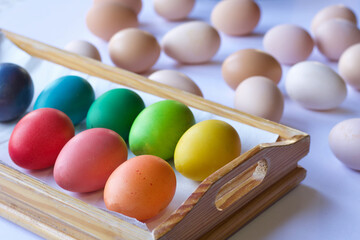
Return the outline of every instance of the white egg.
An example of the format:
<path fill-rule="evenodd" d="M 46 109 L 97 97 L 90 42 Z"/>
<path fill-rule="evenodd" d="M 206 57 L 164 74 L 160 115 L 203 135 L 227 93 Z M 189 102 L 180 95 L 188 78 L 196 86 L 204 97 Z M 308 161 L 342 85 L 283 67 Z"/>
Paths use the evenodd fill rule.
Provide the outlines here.
<path fill-rule="evenodd" d="M 66 50 L 75 53 L 79 55 L 84 56 L 95 59 L 96 60 L 101 61 L 101 57 L 99 52 L 97 48 L 92 44 L 89 42 L 82 40 L 74 40 L 67 44 L 64 48 Z"/>
<path fill-rule="evenodd" d="M 360 118 L 354 118 L 352 119 L 344 120 L 333 127 L 329 135 L 329 144 L 332 151 L 337 158 L 347 166 L 351 168 L 356 170 L 360 170 Z"/>
<path fill-rule="evenodd" d="M 321 63 L 313 61 L 307 61 L 305 62 L 301 62 L 295 65 L 288 71 L 285 84 L 286 90 L 290 98 L 306 108 L 316 110 L 325 110 L 334 108 L 340 105 L 344 100 L 346 98 L 347 92 L 346 86 L 344 80 L 333 70 L 329 67 Z"/>
<path fill-rule="evenodd" d="M 155 81 L 166 84 L 175 88 L 177 88 L 194 94 L 203 97 L 203 95 L 200 89 L 192 79 L 191 79 L 186 75 L 180 72 L 173 70 L 160 70 L 151 74 L 148 78 L 154 81 Z"/>

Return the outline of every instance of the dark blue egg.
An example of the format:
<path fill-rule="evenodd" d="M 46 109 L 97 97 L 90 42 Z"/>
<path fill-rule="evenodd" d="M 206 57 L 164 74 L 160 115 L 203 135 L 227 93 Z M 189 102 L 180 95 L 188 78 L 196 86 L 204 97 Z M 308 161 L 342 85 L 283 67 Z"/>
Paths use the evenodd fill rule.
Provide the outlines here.
<path fill-rule="evenodd" d="M 72 121 L 74 125 L 80 123 L 86 116 L 89 109 L 95 98 L 94 90 L 88 82 L 84 79 L 78 76 L 68 75 L 70 76 L 64 76 L 57 79 L 48 85 L 40 94 L 36 100 L 34 105 L 34 109 L 45 108 L 54 108 L 59 110 L 67 114 Z"/>
<path fill-rule="evenodd" d="M 0 122 L 9 121 L 15 119 L 23 114 L 31 103 L 34 93 L 34 86 L 31 77 L 25 69 L 15 64 L 11 63 L 2 63 L 0 66 Z"/>

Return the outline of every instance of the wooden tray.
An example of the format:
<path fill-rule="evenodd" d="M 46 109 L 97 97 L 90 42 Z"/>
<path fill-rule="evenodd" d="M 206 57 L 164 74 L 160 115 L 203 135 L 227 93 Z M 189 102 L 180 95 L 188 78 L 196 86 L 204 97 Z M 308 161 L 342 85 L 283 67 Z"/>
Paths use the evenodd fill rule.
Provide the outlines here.
<path fill-rule="evenodd" d="M 37 180 L 0 163 L 0 215 L 24 227 L 45 238 L 52 239 L 135 239 L 143 240 L 150 239 L 225 239 L 297 185 L 304 179 L 306 172 L 303 168 L 299 167 L 297 162 L 309 152 L 310 137 L 305 133 L 261 118 L 249 115 L 233 109 L 148 79 L 139 75 L 55 48 L 8 31 L 2 30 L 3 34 L 16 45 L 32 56 L 47 60 L 81 72 L 164 98 L 177 100 L 189 106 L 261 129 L 278 134 L 279 138 L 277 142 L 261 144 L 246 152 L 205 179 L 184 203 L 165 221 L 155 228 L 152 232 L 132 224 L 109 213 L 56 190 Z"/>

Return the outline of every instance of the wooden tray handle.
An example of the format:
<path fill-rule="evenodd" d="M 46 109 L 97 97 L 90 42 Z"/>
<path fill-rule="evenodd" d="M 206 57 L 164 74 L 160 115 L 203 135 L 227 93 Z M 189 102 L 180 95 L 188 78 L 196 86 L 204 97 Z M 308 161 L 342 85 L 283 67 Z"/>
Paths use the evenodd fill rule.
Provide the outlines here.
<path fill-rule="evenodd" d="M 153 232 L 155 239 L 173 239 L 177 236 L 182 236 L 186 239 L 196 239 L 238 210 L 270 186 L 297 167 L 297 162 L 308 153 L 309 137 L 298 140 L 286 141 L 277 145 L 261 145 L 240 156 L 204 180 L 197 189 L 169 219 L 155 229 Z M 184 229 L 188 229 L 185 233 Z"/>

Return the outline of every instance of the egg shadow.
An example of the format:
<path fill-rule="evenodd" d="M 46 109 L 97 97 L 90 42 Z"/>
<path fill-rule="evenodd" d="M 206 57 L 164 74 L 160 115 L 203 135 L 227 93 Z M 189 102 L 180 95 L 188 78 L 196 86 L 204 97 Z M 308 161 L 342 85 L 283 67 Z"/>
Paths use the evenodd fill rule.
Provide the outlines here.
<path fill-rule="evenodd" d="M 199 67 L 200 66 L 220 66 L 222 65 L 222 61 L 218 60 L 210 60 L 210 61 L 199 63 L 185 64 L 187 63 L 176 62 L 174 66 L 177 68 L 179 68 L 193 66 Z"/>
<path fill-rule="evenodd" d="M 332 204 L 326 198 L 316 190 L 306 185 L 300 185 L 290 192 L 263 212 L 260 216 L 250 222 L 233 235 L 233 240 L 236 234 L 236 239 L 245 239 L 260 240 L 265 239 L 282 226 L 291 219 L 300 215 L 304 216 L 312 214 L 314 212 L 323 212 Z"/>

